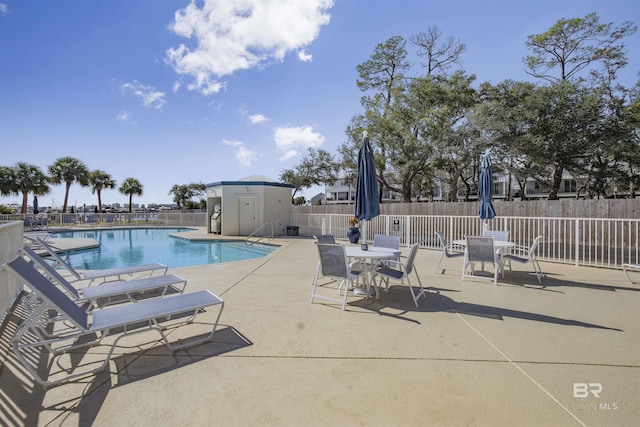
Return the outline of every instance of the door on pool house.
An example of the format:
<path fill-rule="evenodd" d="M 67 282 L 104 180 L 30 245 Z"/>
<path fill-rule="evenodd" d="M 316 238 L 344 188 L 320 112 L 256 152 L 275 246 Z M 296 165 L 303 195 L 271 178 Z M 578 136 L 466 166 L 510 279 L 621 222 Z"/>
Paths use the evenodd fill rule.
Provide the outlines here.
<path fill-rule="evenodd" d="M 255 231 L 257 227 L 256 223 L 255 198 L 239 198 L 239 235 L 249 235 Z"/>

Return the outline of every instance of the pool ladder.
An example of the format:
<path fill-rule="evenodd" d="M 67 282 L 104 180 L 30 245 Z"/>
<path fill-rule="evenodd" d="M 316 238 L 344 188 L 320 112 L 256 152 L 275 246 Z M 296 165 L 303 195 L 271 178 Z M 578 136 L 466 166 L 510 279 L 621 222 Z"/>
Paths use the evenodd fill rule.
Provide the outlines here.
<path fill-rule="evenodd" d="M 267 221 L 259 227 L 247 237 L 244 241 L 245 245 L 250 246 L 256 243 L 257 243 L 266 237 L 268 237 L 271 241 L 274 237 L 274 232 L 273 225 L 271 221 Z M 259 231 L 267 225 L 271 225 L 271 235 L 264 236 L 260 236 L 257 240 L 253 241 L 248 240 L 252 237 Z"/>

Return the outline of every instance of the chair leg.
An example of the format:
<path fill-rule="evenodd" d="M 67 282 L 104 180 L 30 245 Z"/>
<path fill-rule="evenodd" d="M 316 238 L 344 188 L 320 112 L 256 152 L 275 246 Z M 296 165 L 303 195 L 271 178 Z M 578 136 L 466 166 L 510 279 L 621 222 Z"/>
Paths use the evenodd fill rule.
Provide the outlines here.
<path fill-rule="evenodd" d="M 419 292 L 417 296 L 416 295 L 413 289 L 409 276 L 407 275 L 406 279 L 410 289 L 416 308 L 419 306 L 418 303 L 418 299 L 422 296 L 426 297 L 426 290 L 424 289 L 417 271 L 414 265 L 414 270 L 419 286 Z"/>
<path fill-rule="evenodd" d="M 444 249 L 441 254 L 441 256 L 436 266 L 435 271 L 437 273 L 439 269 L 439 267 L 442 261 L 445 256 L 445 254 Z M 444 271 L 445 271 L 443 268 L 442 272 L 444 275 Z"/>

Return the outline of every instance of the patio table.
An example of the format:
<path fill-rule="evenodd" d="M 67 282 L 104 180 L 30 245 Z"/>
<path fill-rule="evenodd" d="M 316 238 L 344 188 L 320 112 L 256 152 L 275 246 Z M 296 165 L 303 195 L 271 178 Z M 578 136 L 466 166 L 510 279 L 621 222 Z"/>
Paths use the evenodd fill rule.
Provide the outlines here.
<path fill-rule="evenodd" d="M 365 277 L 365 282 L 367 286 L 366 296 L 369 296 L 370 289 L 372 282 L 376 295 L 376 299 L 379 299 L 379 291 L 373 279 L 374 270 L 378 262 L 387 259 L 397 258 L 401 253 L 400 249 L 385 248 L 381 247 L 369 246 L 368 250 L 364 250 L 359 246 L 347 246 L 345 247 L 347 258 L 360 259 L 364 266 L 363 272 Z"/>

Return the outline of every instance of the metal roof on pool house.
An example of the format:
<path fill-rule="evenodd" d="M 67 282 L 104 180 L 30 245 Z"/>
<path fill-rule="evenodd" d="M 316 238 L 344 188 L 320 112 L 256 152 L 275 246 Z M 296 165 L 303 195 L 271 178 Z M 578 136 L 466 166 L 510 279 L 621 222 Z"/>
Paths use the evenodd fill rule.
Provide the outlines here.
<path fill-rule="evenodd" d="M 214 187 L 226 186 L 243 185 L 256 185 L 271 186 L 291 188 L 295 188 L 295 186 L 291 184 L 282 183 L 268 177 L 260 175 L 253 175 L 240 179 L 236 181 L 220 181 L 212 183 L 207 184 L 204 186 L 208 189 Z"/>
<path fill-rule="evenodd" d="M 236 181 L 221 181 L 205 185 L 207 201 L 207 213 L 210 220 L 208 226 L 208 232 L 230 236 L 247 236 L 252 234 L 257 236 L 278 235 L 284 235 L 288 230 L 292 209 L 292 190 L 296 186 L 289 184 L 281 183 L 264 176 L 250 176 Z"/>

